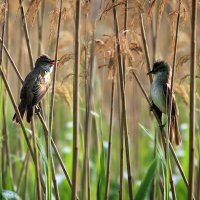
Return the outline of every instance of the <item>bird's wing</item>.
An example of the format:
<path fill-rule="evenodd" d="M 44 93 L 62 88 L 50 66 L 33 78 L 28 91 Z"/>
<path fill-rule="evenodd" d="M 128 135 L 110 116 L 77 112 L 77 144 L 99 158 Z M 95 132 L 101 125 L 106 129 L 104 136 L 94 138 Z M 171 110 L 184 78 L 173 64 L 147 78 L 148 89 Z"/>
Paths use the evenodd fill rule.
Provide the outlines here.
<path fill-rule="evenodd" d="M 20 98 L 22 99 L 26 99 L 30 97 L 26 95 L 28 94 L 26 93 L 30 93 L 28 91 L 32 89 L 33 85 L 34 85 L 36 80 L 37 80 L 38 73 L 34 71 L 31 71 L 26 77 L 24 81 L 23 86 L 20 93 Z"/>
<path fill-rule="evenodd" d="M 169 85 L 170 84 L 163 84 L 163 91 L 165 98 L 166 96 L 167 104 L 167 109 L 169 108 L 169 104 L 170 98 L 171 89 Z M 172 98 L 172 116 L 177 115 L 178 115 L 178 109 L 176 103 L 175 96 L 173 93 Z"/>
<path fill-rule="evenodd" d="M 35 82 L 32 89 L 33 96 L 32 105 L 35 105 L 43 98 L 46 93 L 48 89 L 50 84 L 50 80 L 46 79 L 46 77 L 41 74 L 39 74 L 36 81 Z"/>
<path fill-rule="evenodd" d="M 153 101 L 152 102 L 152 107 L 155 112 L 160 120 L 161 122 L 162 120 L 162 113 L 159 108 L 155 105 Z"/>

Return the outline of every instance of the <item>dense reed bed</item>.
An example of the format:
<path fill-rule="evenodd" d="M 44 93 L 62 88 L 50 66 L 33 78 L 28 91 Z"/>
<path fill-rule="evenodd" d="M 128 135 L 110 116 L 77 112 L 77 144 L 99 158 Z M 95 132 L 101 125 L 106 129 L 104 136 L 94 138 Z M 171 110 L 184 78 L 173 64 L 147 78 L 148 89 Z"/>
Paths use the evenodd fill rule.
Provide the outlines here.
<path fill-rule="evenodd" d="M 167 200 L 186 199 L 200 199 L 200 164 L 199 115 L 200 97 L 199 86 L 200 70 L 199 66 L 200 62 L 198 17 L 199 1 L 176 0 L 170 1 L 160 0 L 143 1 L 135 0 L 102 0 L 96 1 L 82 0 L 21 0 L 17 1 L 1 0 L 0 5 L 0 147 L 0 195 L 2 199 L 45 199 L 114 200 L 118 199 L 122 200 L 163 199 Z M 51 78 L 51 85 L 46 95 L 35 108 L 35 112 L 30 124 L 21 118 L 18 106 L 20 99 L 20 91 L 26 75 L 34 68 L 36 59 L 42 54 L 48 54 L 55 62 Z M 163 117 L 163 122 L 158 116 L 156 110 L 152 109 L 152 102 L 149 94 L 153 76 L 145 75 L 152 69 L 153 63 L 157 60 L 165 60 L 170 64 L 172 73 L 169 81 L 172 91 L 169 95 L 169 107 L 168 116 Z M 170 142 L 172 106 L 174 93 L 179 111 L 179 127 L 182 139 L 181 145 L 177 146 Z M 12 118 L 15 112 L 19 120 L 19 124 L 13 123 Z"/>

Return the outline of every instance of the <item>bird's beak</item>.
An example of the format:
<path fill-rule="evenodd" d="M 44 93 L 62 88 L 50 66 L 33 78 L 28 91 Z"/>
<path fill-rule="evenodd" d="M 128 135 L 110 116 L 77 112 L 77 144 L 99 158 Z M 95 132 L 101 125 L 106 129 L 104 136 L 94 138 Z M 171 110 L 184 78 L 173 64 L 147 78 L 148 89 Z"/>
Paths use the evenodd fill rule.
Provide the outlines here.
<path fill-rule="evenodd" d="M 56 64 L 55 63 L 55 60 L 51 60 L 50 63 L 52 65 Z M 59 62 L 61 60 L 59 59 L 56 61 Z"/>
<path fill-rule="evenodd" d="M 148 72 L 147 75 L 153 74 L 153 70 L 152 70 Z"/>

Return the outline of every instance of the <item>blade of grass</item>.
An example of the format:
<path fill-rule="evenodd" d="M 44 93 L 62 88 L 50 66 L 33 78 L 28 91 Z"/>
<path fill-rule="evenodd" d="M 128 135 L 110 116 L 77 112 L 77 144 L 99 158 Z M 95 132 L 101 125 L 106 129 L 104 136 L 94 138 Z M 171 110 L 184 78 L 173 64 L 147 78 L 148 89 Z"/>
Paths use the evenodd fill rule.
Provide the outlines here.
<path fill-rule="evenodd" d="M 41 198 L 40 186 L 40 182 L 39 167 L 39 163 L 38 163 L 39 161 L 37 152 L 36 143 L 35 127 L 34 117 L 32 117 L 31 122 L 32 135 L 33 141 L 33 149 L 35 157 L 35 174 L 36 178 L 37 194 L 37 199 L 40 200 Z"/>
<path fill-rule="evenodd" d="M 145 199 L 148 189 L 153 179 L 154 175 L 155 174 L 158 163 L 158 160 L 156 159 L 155 158 L 149 167 L 146 174 L 145 175 L 137 192 L 136 191 L 135 200 L 141 200 Z"/>

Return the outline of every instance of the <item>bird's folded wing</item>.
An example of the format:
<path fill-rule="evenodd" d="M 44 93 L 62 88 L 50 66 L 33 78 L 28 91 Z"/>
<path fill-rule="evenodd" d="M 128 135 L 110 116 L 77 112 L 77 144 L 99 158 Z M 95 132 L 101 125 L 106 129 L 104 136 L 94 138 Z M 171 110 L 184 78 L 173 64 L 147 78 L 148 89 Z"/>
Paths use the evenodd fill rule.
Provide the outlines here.
<path fill-rule="evenodd" d="M 169 105 L 170 101 L 169 103 L 170 99 L 171 89 L 169 85 L 170 84 L 163 84 L 163 90 L 164 96 L 165 96 L 167 101 L 167 105 L 165 106 L 167 106 L 167 110 L 169 109 Z M 178 109 L 176 103 L 175 96 L 176 95 L 172 94 L 172 115 L 175 116 L 173 115 L 178 115 Z"/>
<path fill-rule="evenodd" d="M 37 79 L 37 81 L 35 81 L 35 83 L 32 89 L 33 95 L 32 105 L 35 105 L 43 98 L 47 91 L 49 87 L 49 83 L 48 81 L 44 81 L 46 80 L 41 76 L 39 75 Z"/>

